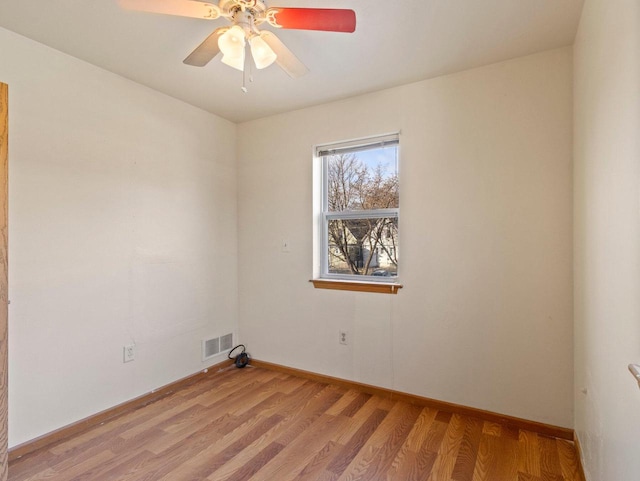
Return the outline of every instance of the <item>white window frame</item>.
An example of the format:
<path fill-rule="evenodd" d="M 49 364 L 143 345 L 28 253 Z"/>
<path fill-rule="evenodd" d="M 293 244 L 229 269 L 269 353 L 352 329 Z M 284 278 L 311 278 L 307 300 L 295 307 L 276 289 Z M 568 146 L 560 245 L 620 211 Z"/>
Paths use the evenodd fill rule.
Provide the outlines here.
<path fill-rule="evenodd" d="M 400 230 L 400 208 L 379 209 L 350 211 L 328 212 L 328 156 L 339 153 L 348 153 L 374 149 L 392 145 L 397 145 L 398 171 L 400 160 L 400 150 L 399 133 L 393 133 L 384 135 L 337 143 L 323 145 L 315 147 L 315 156 L 321 164 L 321 211 L 319 217 L 319 228 L 320 238 L 319 247 L 320 254 L 319 278 L 329 280 L 342 280 L 364 282 L 370 282 L 386 284 L 397 284 L 400 274 L 400 261 L 397 267 L 395 276 L 382 276 L 347 274 L 329 273 L 329 246 L 328 223 L 332 220 L 337 220 L 383 218 L 395 218 L 398 222 L 398 238 Z"/>

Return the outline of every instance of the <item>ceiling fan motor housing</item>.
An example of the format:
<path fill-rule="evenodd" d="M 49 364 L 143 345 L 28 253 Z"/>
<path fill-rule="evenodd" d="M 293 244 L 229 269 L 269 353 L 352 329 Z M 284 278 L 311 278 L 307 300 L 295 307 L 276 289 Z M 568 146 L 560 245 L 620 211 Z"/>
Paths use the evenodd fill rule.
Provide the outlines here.
<path fill-rule="evenodd" d="M 220 0 L 218 7 L 225 15 L 233 17 L 236 11 L 247 11 L 257 18 L 264 18 L 264 13 L 267 9 L 266 5 L 261 0 Z"/>

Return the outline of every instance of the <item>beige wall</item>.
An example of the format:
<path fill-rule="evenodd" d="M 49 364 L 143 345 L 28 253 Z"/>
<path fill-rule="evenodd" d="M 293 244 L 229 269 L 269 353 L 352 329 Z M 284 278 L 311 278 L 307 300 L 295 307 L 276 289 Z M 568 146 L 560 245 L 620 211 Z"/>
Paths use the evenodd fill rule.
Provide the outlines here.
<path fill-rule="evenodd" d="M 333 103 L 241 124 L 238 131 L 239 221 L 239 311 L 241 335 L 253 355 L 259 359 L 571 428 L 573 420 L 572 327 L 572 55 L 569 47 Z M 309 281 L 312 271 L 312 147 L 317 144 L 397 131 L 401 133 L 401 282 L 405 285 L 397 296 L 312 289 Z M 350 331 L 351 345 L 338 344 L 338 329 Z M 283 238 L 290 242 L 290 253 L 280 251 Z"/>
<path fill-rule="evenodd" d="M 10 308 L 9 407 L 10 445 L 15 445 L 154 389 L 206 367 L 201 361 L 201 338 L 234 331 L 237 326 L 235 125 L 231 123 L 28 40 L 0 28 L 0 80 L 10 84 L 10 175 L 9 222 Z M 123 346 L 132 342 L 137 344 L 137 360 L 123 365 Z"/>
<path fill-rule="evenodd" d="M 241 333 L 253 355 L 264 360 L 563 426 L 572 426 L 571 129 L 571 49 L 561 49 L 244 124 L 235 125 L 1 29 L 0 81 L 11 83 L 10 224 L 10 444 L 15 445 L 201 369 L 200 338 L 236 330 L 239 315 Z M 308 283 L 312 272 L 312 147 L 316 144 L 396 131 L 401 130 L 401 234 L 403 290 L 396 296 L 316 290 Z M 134 363 L 122 364 L 122 345 L 136 342 L 139 356 Z M 350 331 L 350 346 L 338 345 L 338 329 Z M 290 242 L 290 253 L 280 251 L 283 238 Z"/>
<path fill-rule="evenodd" d="M 575 161 L 575 384 L 575 425 L 583 451 L 585 469 L 589 481 L 637 481 L 640 476 L 640 391 L 627 370 L 627 363 L 640 363 L 640 14 L 640 3 L 635 0 L 586 0 L 574 48 L 575 96 Z"/>

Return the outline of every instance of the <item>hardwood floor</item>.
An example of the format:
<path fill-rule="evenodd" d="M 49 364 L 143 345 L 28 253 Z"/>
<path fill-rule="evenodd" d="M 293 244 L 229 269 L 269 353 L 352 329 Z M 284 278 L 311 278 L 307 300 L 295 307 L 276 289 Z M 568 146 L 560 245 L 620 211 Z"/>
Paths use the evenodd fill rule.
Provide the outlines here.
<path fill-rule="evenodd" d="M 376 480 L 425 481 L 582 481 L 573 443 L 472 418 L 395 401 L 332 385 L 316 382 L 261 368 L 233 369 L 189 386 L 162 399 L 11 463 L 9 469 L 9 480 L 174 481 L 312 481 L 372 481 Z"/>

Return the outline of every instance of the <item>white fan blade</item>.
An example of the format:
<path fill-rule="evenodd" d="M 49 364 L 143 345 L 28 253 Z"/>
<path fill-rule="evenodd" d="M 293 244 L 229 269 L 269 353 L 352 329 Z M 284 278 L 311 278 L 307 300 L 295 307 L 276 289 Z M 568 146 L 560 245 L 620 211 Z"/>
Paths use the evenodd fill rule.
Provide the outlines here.
<path fill-rule="evenodd" d="M 276 35 L 269 31 L 261 31 L 260 36 L 269 46 L 274 52 L 277 55 L 276 62 L 290 77 L 295 78 L 301 77 L 309 72 L 308 68 L 284 45 Z"/>
<path fill-rule="evenodd" d="M 123 9 L 189 17 L 209 19 L 217 19 L 220 15 L 220 10 L 217 5 L 191 0 L 118 0 L 118 4 Z"/>
<path fill-rule="evenodd" d="M 212 32 L 188 57 L 184 59 L 183 63 L 194 66 L 202 67 L 211 61 L 219 52 L 218 40 L 221 35 L 227 31 L 230 27 L 220 27 Z"/>

